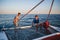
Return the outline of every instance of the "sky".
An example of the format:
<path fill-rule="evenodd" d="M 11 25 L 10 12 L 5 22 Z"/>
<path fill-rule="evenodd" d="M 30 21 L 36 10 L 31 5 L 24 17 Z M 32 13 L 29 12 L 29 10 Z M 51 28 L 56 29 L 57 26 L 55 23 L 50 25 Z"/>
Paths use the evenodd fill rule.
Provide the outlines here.
<path fill-rule="evenodd" d="M 32 8 L 42 0 L 0 0 L 0 14 L 17 14 L 19 12 L 23 14 L 25 14 Z M 31 12 L 29 13 L 32 14 L 48 14 L 49 10 L 52 0 L 44 0 L 44 2 L 43 2 Z M 52 9 L 51 14 L 60 14 L 60 7 L 59 3 L 60 5 L 60 0 L 54 0 L 54 3 Z"/>

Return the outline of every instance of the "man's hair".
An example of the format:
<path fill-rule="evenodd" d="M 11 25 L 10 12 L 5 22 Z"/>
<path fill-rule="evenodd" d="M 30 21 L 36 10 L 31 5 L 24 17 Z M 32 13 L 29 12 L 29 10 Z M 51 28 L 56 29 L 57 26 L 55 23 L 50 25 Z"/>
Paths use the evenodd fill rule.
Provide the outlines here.
<path fill-rule="evenodd" d="M 19 16 L 21 13 L 18 13 Z"/>
<path fill-rule="evenodd" d="M 38 15 L 35 15 L 35 17 L 38 17 Z"/>

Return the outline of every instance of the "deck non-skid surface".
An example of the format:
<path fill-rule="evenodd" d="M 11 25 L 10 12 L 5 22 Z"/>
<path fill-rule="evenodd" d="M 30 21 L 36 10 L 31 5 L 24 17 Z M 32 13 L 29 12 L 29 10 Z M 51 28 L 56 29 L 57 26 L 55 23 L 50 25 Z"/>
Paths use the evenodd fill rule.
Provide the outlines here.
<path fill-rule="evenodd" d="M 18 29 L 16 30 L 17 29 L 13 30 L 8 30 L 6 31 L 9 36 L 10 36 L 12 40 L 18 40 L 16 39 L 21 40 L 30 40 L 40 37 L 47 35 L 48 35 L 45 31 L 45 29 L 40 29 L 40 28 L 39 26 L 37 33 L 35 27 L 33 27 L 29 28 L 30 26 L 28 28 L 25 26 L 24 27 L 23 29 Z M 27 28 L 25 29 L 24 30 L 25 27 Z M 52 28 L 52 30 L 53 30 L 53 29 Z"/>
<path fill-rule="evenodd" d="M 13 40 L 17 40 L 15 39 L 22 40 L 31 40 L 35 38 L 41 37 L 48 34 L 45 34 L 39 30 L 40 31 L 36 32 L 35 28 L 28 28 L 30 29 L 26 29 L 22 30 L 23 29 L 19 30 L 15 30 L 17 31 L 12 30 L 8 30 L 7 32 L 10 36 L 12 39 Z M 15 36 L 16 36 L 16 37 L 15 38 Z"/>
<path fill-rule="evenodd" d="M 22 29 L 14 30 L 10 30 L 6 31 L 9 36 L 10 34 L 11 39 L 14 40 L 18 40 L 16 39 L 21 40 L 30 40 L 40 37 L 47 35 L 49 34 L 46 34 L 45 30 L 41 30 L 40 27 L 36 33 L 35 27 L 30 27 L 32 28 Z"/>

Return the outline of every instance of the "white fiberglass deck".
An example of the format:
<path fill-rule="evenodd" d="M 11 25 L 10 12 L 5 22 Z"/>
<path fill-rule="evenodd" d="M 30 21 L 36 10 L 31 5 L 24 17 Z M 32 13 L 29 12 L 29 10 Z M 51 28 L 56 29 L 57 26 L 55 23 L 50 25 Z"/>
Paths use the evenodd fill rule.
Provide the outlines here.
<path fill-rule="evenodd" d="M 3 32 L 0 32 L 0 40 L 8 40 L 7 36 L 6 36 L 5 32 L 1 31 Z"/>

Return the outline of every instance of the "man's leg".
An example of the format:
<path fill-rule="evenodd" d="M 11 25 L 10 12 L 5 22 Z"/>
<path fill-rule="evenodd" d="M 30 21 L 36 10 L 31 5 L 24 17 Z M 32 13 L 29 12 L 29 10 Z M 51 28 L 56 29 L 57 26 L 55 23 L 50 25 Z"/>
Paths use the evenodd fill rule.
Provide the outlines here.
<path fill-rule="evenodd" d="M 38 24 L 36 24 L 36 33 L 38 30 Z"/>
<path fill-rule="evenodd" d="M 18 22 L 16 22 L 16 27 L 18 27 Z"/>
<path fill-rule="evenodd" d="M 17 32 L 18 32 L 16 28 L 17 26 L 18 28 L 18 22 L 16 22 L 15 25 L 15 31 L 14 29 L 15 33 L 15 36 L 16 40 L 18 40 L 18 36 Z"/>

